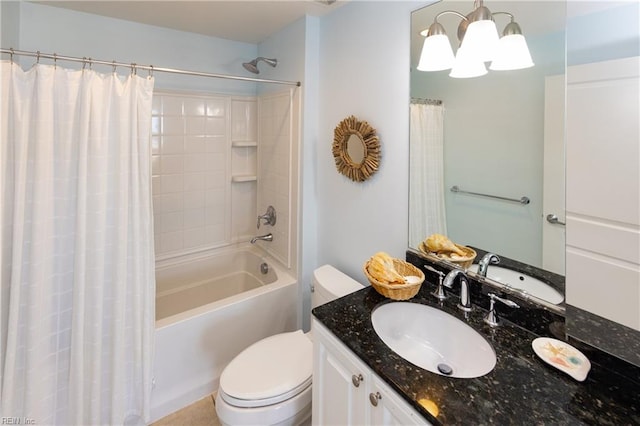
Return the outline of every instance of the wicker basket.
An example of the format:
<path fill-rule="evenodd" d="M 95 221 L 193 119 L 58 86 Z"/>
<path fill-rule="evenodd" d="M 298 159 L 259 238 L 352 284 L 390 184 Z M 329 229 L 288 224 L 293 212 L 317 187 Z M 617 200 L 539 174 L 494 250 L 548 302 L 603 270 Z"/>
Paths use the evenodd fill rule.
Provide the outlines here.
<path fill-rule="evenodd" d="M 449 257 L 429 251 L 424 242 L 419 243 L 419 250 L 427 254 L 430 254 L 448 262 L 459 265 L 461 267 L 466 270 L 472 265 L 477 255 L 477 253 L 472 248 L 456 244 L 455 245 L 464 252 L 466 256 L 462 258 L 453 259 Z"/>
<path fill-rule="evenodd" d="M 409 263 L 398 259 L 393 259 L 393 263 L 396 270 L 400 275 L 407 276 L 416 276 L 420 278 L 419 282 L 408 284 L 390 284 L 378 281 L 369 274 L 368 269 L 368 261 L 364 264 L 363 269 L 365 275 L 374 289 L 380 294 L 388 298 L 395 300 L 406 300 L 415 296 L 418 292 L 425 278 L 424 274 L 420 269 Z"/>

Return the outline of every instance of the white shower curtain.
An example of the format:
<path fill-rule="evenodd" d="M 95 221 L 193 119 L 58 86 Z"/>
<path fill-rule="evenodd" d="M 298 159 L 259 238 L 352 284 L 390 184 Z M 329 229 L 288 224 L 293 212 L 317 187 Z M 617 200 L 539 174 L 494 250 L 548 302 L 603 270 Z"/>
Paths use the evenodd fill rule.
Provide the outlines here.
<path fill-rule="evenodd" d="M 420 242 L 433 233 L 447 234 L 444 195 L 443 133 L 444 117 L 444 109 L 442 105 L 438 105 L 419 103 L 410 103 L 410 180 L 409 209 L 410 213 L 409 230 L 410 247 L 417 248 Z"/>
<path fill-rule="evenodd" d="M 17 64 L 2 62 L 0 180 L 1 185 L 2 269 L 0 364 L 0 415 L 34 420 L 35 424 L 67 424 L 80 425 L 138 423 L 148 420 L 154 328 L 155 283 L 150 180 L 150 137 L 153 79 L 134 76 L 103 75 L 90 70 L 75 71 L 39 64 L 24 72 Z"/>

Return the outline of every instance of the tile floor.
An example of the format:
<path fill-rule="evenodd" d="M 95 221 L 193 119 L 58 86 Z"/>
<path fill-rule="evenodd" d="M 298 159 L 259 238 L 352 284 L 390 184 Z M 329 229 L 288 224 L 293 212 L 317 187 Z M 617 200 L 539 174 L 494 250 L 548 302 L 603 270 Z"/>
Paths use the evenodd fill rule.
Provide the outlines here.
<path fill-rule="evenodd" d="M 214 400 L 215 399 L 213 394 L 190 405 L 155 422 L 150 426 L 220 426 L 221 424 L 215 412 Z"/>

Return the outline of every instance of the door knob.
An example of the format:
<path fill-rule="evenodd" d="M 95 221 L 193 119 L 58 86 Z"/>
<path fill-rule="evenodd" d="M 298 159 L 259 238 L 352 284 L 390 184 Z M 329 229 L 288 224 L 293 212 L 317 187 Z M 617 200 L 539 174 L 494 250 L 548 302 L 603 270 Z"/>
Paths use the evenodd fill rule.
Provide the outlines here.
<path fill-rule="evenodd" d="M 564 222 L 560 222 L 556 214 L 548 214 L 546 217 L 546 219 L 549 223 L 554 224 L 563 225 L 564 227 L 565 223 Z"/>
<path fill-rule="evenodd" d="M 374 393 L 370 393 L 369 398 L 371 403 L 374 407 L 378 405 L 378 401 L 382 398 L 380 393 L 378 392 Z"/>
<path fill-rule="evenodd" d="M 360 383 L 363 381 L 363 377 L 362 374 L 354 375 L 356 374 L 352 375 L 352 382 L 355 387 L 359 387 Z"/>

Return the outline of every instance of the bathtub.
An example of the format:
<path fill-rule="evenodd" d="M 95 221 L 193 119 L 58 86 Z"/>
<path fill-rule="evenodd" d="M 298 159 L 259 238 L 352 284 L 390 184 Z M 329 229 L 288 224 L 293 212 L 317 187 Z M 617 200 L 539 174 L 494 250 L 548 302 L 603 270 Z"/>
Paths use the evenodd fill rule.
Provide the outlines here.
<path fill-rule="evenodd" d="M 222 370 L 236 355 L 251 344 L 265 337 L 298 328 L 298 314 L 297 310 L 298 288 L 296 280 L 274 260 L 254 247 L 247 246 L 232 249 L 218 250 L 212 253 L 159 263 L 156 268 L 156 333 L 153 388 L 151 399 L 151 421 L 155 421 L 216 391 Z"/>

